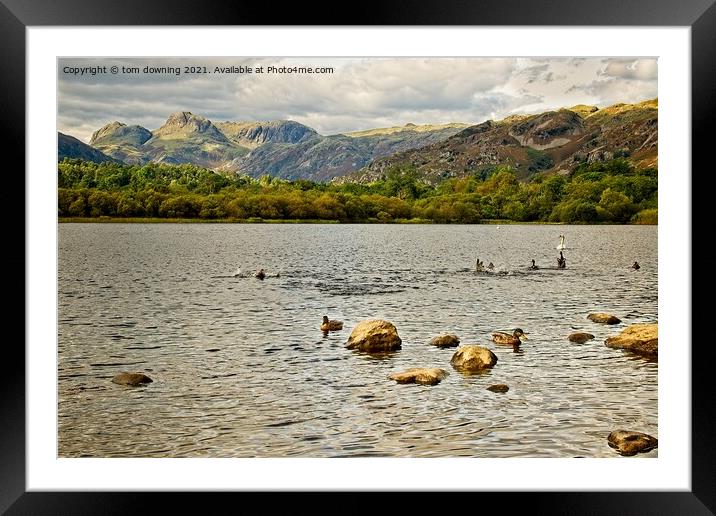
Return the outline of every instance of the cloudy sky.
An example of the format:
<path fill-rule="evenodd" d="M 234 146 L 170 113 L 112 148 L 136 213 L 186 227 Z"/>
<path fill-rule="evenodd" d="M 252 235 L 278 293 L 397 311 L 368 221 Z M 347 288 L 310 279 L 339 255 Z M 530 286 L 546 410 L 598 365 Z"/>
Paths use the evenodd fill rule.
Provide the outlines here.
<path fill-rule="evenodd" d="M 636 102 L 657 97 L 657 60 L 652 58 L 257 58 L 72 58 L 58 60 L 58 130 L 87 142 L 95 130 L 114 120 L 130 125 L 137 124 L 153 130 L 161 126 L 173 111 L 190 111 L 214 121 L 247 121 L 289 119 L 308 125 L 323 135 L 397 125 L 458 122 L 479 123 L 488 119 L 498 120 L 512 114 L 537 112 L 580 104 L 589 104 L 601 107 L 620 102 Z M 333 67 L 333 73 L 307 74 L 268 73 L 268 66 Z M 264 73 L 215 73 L 215 67 L 264 66 Z M 68 69 L 106 66 L 106 73 L 88 74 L 71 73 Z M 159 68 L 180 67 L 183 73 L 144 73 L 144 66 Z M 208 74 L 185 74 L 184 66 L 207 66 Z M 140 73 L 111 73 L 112 66 L 139 67 Z"/>

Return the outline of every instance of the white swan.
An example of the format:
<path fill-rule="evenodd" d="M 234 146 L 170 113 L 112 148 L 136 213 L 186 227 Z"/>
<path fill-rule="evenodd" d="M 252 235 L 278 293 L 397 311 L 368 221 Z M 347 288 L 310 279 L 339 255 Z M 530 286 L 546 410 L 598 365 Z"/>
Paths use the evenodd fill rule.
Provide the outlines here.
<path fill-rule="evenodd" d="M 564 243 L 565 238 L 564 235 L 560 235 L 560 243 L 557 247 L 556 249 L 559 250 L 565 250 L 566 248 L 565 244 Z"/>

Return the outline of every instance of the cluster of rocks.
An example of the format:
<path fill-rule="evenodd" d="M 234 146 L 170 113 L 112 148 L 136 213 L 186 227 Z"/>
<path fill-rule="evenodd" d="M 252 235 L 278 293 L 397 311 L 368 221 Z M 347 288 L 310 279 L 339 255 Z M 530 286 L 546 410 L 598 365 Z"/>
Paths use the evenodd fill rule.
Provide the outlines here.
<path fill-rule="evenodd" d="M 386 320 L 367 320 L 358 323 L 352 331 L 346 344 L 346 348 L 371 353 L 382 353 L 394 351 L 401 349 L 402 341 L 394 325 Z M 429 343 L 439 348 L 458 348 L 453 355 L 450 364 L 457 370 L 468 373 L 480 371 L 494 367 L 498 360 L 497 356 L 487 348 L 475 345 L 466 345 L 460 346 L 460 340 L 455 334 L 445 334 L 434 337 Z M 446 370 L 438 368 L 411 368 L 404 371 L 391 374 L 387 377 L 401 384 L 414 383 L 424 385 L 436 385 L 450 374 Z M 487 388 L 494 392 L 507 392 L 508 386 L 501 384 Z"/>
<path fill-rule="evenodd" d="M 607 337 L 604 344 L 611 348 L 622 349 L 640 355 L 652 358 L 658 358 L 658 324 L 633 324 L 625 328 L 619 335 Z M 620 319 L 612 314 L 602 313 L 590 313 L 587 318 L 591 321 L 597 323 L 611 325 L 621 323 Z M 584 332 L 577 332 L 569 335 L 568 339 L 569 341 L 582 344 L 595 338 L 592 334 Z"/>
<path fill-rule="evenodd" d="M 395 326 L 390 322 L 382 320 L 367 320 L 358 323 L 352 331 L 346 344 L 346 348 L 371 353 L 381 353 L 399 350 L 403 345 Z M 453 368 L 464 373 L 472 373 L 491 369 L 498 363 L 498 357 L 486 347 L 475 345 L 460 345 L 460 340 L 455 334 L 442 334 L 431 339 L 430 344 L 438 348 L 457 348 L 450 361 Z M 658 324 L 634 324 L 623 330 L 620 335 L 607 338 L 605 342 L 608 347 L 624 349 L 647 355 L 656 355 L 658 346 L 657 332 Z M 607 440 L 609 445 L 623 455 L 628 456 L 649 451 L 657 447 L 659 440 L 647 434 L 624 430 L 617 430 L 610 433 Z M 389 374 L 388 378 L 402 384 L 436 385 L 448 376 L 449 372 L 440 368 L 410 368 L 404 371 Z M 596 323 L 611 325 L 621 323 L 620 319 L 614 315 L 603 313 L 592 313 L 586 318 Z M 583 344 L 595 338 L 593 334 L 585 332 L 576 332 L 568 335 L 568 340 L 575 343 Z M 505 393 L 509 391 L 509 386 L 505 384 L 496 384 L 486 387 L 490 392 Z"/>
<path fill-rule="evenodd" d="M 654 358 L 658 357 L 658 324 L 633 324 L 622 330 L 619 335 L 606 337 L 605 343 L 607 347 L 625 350 L 640 355 Z M 610 447 L 616 450 L 623 456 L 631 456 L 636 454 L 650 451 L 658 446 L 658 440 L 654 437 L 641 432 L 622 430 L 616 430 L 609 434 L 607 440 Z M 621 323 L 620 319 L 613 315 L 605 313 L 592 313 L 586 318 L 595 323 L 611 325 Z M 596 337 L 592 334 L 584 332 L 574 332 L 567 337 L 569 341 L 582 344 Z"/>
<path fill-rule="evenodd" d="M 401 349 L 402 341 L 395 326 L 387 320 L 364 320 L 354 327 L 345 346 L 345 348 L 370 353 L 385 353 Z M 473 373 L 491 369 L 497 364 L 498 358 L 492 351 L 485 347 L 477 345 L 460 345 L 460 340 L 455 334 L 442 334 L 431 339 L 430 344 L 438 348 L 457 348 L 450 361 L 453 368 L 464 373 Z M 605 342 L 608 347 L 627 350 L 643 355 L 654 357 L 658 355 L 658 324 L 633 324 L 622 331 L 620 335 L 608 337 Z M 629 456 L 657 448 L 658 440 L 650 435 L 639 432 L 617 430 L 610 433 L 607 439 L 609 446 L 617 450 L 621 455 Z M 410 368 L 404 371 L 390 374 L 388 378 L 402 384 L 436 385 L 448 376 L 449 372 L 440 368 Z M 142 373 L 122 372 L 113 377 L 112 382 L 117 384 L 135 387 L 151 383 L 152 379 Z M 596 323 L 612 325 L 620 323 L 620 319 L 613 315 L 604 313 L 591 313 L 587 318 Z M 583 332 L 574 332 L 567 337 L 570 342 L 582 344 L 595 338 L 594 334 Z M 510 387 L 505 384 L 496 384 L 486 387 L 490 392 L 507 393 Z"/>

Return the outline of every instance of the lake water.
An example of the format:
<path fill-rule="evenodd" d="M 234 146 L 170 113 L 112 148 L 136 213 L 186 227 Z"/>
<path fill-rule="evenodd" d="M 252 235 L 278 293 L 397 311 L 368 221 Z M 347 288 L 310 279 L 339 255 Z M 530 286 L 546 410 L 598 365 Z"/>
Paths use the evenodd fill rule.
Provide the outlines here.
<path fill-rule="evenodd" d="M 172 224 L 63 224 L 59 225 L 58 448 L 60 457 L 359 457 L 621 457 L 606 444 L 607 433 L 619 428 L 657 435 L 658 363 L 605 347 L 604 339 L 632 323 L 657 321 L 657 226 Z M 387 357 L 372 357 L 343 348 L 351 330 L 359 321 L 375 317 L 392 321 L 404 343 L 401 350 Z M 445 331 L 459 336 L 462 344 L 482 344 L 495 352 L 499 363 L 486 374 L 464 375 L 449 366 L 454 349 L 436 349 L 427 342 Z M 386 375 L 412 367 L 442 367 L 451 374 L 437 386 L 397 385 Z M 521 327 L 530 337 L 518 350 L 491 343 L 490 332 Z M 112 376 L 123 371 L 145 372 L 154 382 L 136 389 L 111 383 Z M 585 316 L 594 311 L 612 312 L 624 321 L 615 327 L 591 323 Z M 344 329 L 324 336 L 319 328 L 323 314 L 344 322 Z M 560 233 L 565 235 L 567 269 L 555 270 Z M 477 274 L 473 271 L 476 257 L 507 274 Z M 581 345 L 566 340 L 572 331 L 588 331 L 597 338 Z M 264 267 L 269 275 L 265 280 L 233 275 L 238 268 L 247 273 Z M 495 383 L 509 384 L 509 393 L 494 393 L 485 389 Z M 532 258 L 546 269 L 526 270 Z M 657 457 L 657 450 L 636 457 Z M 642 270 L 629 268 L 636 259 Z"/>

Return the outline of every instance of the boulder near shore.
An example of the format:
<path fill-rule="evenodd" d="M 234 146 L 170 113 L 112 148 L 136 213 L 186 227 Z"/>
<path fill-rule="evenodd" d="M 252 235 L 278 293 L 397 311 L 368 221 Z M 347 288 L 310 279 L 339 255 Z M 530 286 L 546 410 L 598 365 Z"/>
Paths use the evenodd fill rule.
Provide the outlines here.
<path fill-rule="evenodd" d="M 606 346 L 619 349 L 623 349 L 646 356 L 658 356 L 658 324 L 633 324 L 623 330 L 619 335 L 608 337 L 605 341 Z"/>
<path fill-rule="evenodd" d="M 621 320 L 615 316 L 610 314 L 604 313 L 590 313 L 587 318 L 592 321 L 596 323 L 609 324 L 617 324 L 621 322 Z"/>
<path fill-rule="evenodd" d="M 458 370 L 467 371 L 477 371 L 492 368 L 497 363 L 498 359 L 496 355 L 487 348 L 476 345 L 466 345 L 458 348 L 451 359 L 451 365 Z"/>
<path fill-rule="evenodd" d="M 367 352 L 386 352 L 401 349 L 402 342 L 394 325 L 388 321 L 382 320 L 366 320 L 357 324 L 353 329 L 346 344 L 346 348 Z"/>
<path fill-rule="evenodd" d="M 431 338 L 430 344 L 439 348 L 444 348 L 455 347 L 459 346 L 460 340 L 456 335 L 452 334 L 445 334 L 434 337 L 432 340 Z"/>
<path fill-rule="evenodd" d="M 120 385 L 137 386 L 153 382 L 153 380 L 147 376 L 141 373 L 135 373 L 123 372 L 118 374 L 113 377 L 112 382 Z"/>
<path fill-rule="evenodd" d="M 627 456 L 631 456 L 638 453 L 647 452 L 658 447 L 658 440 L 652 436 L 644 433 L 622 430 L 617 430 L 610 433 L 607 439 L 609 446 L 617 450 L 622 455 Z"/>
<path fill-rule="evenodd" d="M 437 368 L 412 368 L 405 371 L 389 375 L 388 378 L 395 381 L 400 384 L 405 384 L 414 383 L 424 385 L 435 385 L 448 376 L 447 371 Z"/>

